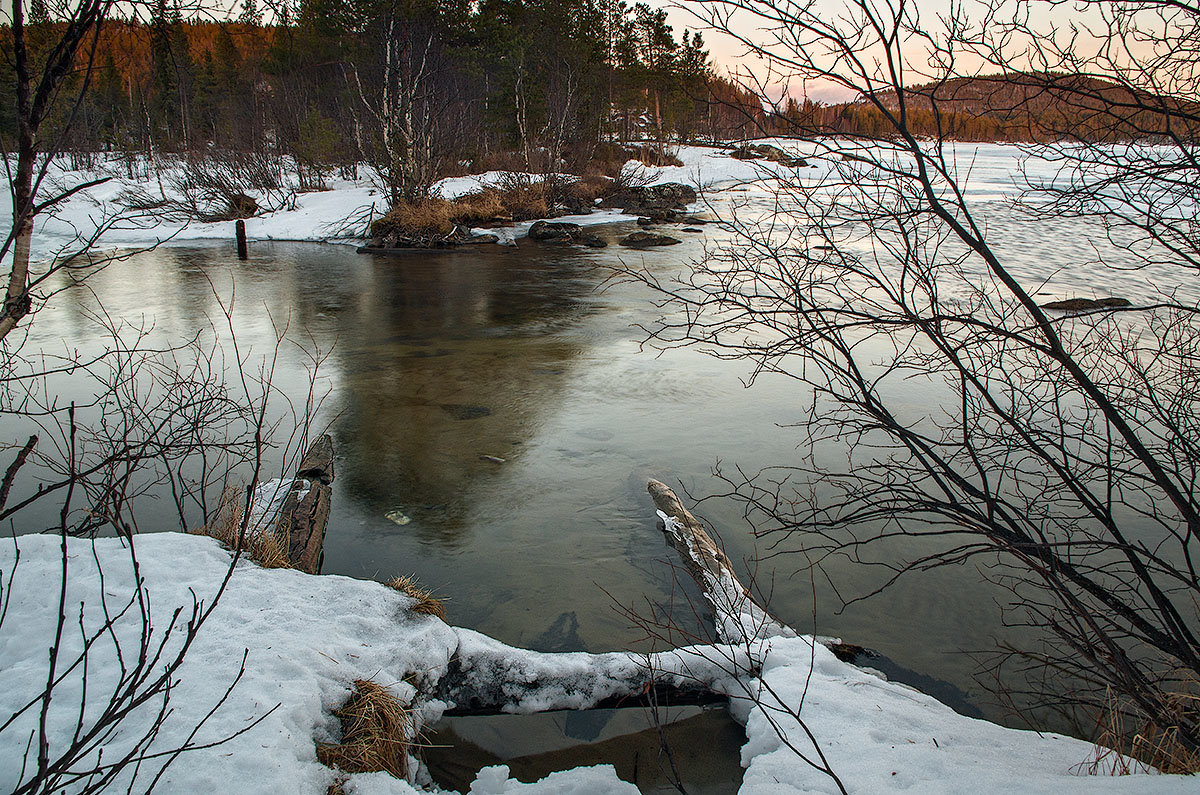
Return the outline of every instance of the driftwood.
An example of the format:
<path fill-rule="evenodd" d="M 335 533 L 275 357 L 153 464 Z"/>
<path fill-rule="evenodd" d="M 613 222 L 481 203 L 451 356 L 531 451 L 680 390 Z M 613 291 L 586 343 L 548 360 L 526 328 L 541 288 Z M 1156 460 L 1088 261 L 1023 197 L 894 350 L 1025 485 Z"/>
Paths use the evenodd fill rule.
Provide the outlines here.
<path fill-rule="evenodd" d="M 325 532 L 330 511 L 332 492 L 331 485 L 334 475 L 332 438 L 325 433 L 310 446 L 303 459 L 281 507 L 272 532 L 286 553 L 291 567 L 315 575 L 319 570 Z"/>
<path fill-rule="evenodd" d="M 723 643 L 740 643 L 778 635 L 795 636 L 795 632 L 777 619 L 755 601 L 750 590 L 741 583 L 728 558 L 707 532 L 702 524 L 687 510 L 674 492 L 662 482 L 650 479 L 648 489 L 663 522 L 663 530 L 669 542 L 679 553 L 687 570 L 714 609 L 718 634 Z"/>

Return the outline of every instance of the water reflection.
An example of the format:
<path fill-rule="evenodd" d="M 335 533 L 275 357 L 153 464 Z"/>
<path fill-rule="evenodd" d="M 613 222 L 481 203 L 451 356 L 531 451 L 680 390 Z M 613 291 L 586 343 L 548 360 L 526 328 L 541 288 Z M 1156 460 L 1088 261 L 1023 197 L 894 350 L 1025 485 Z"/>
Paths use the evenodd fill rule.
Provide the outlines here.
<path fill-rule="evenodd" d="M 450 546 L 465 543 L 476 483 L 521 455 L 523 446 L 537 433 L 546 410 L 560 401 L 562 387 L 581 347 L 554 336 L 554 330 L 581 318 L 595 280 L 576 278 L 565 262 L 532 260 L 502 250 L 423 256 L 378 257 L 369 263 L 368 283 L 360 295 L 353 316 L 342 316 L 339 332 L 355 342 L 343 355 L 344 379 L 342 410 L 335 425 L 339 439 L 353 440 L 354 452 L 341 466 L 342 487 L 354 494 L 360 508 L 380 517 L 395 511 L 394 527 L 375 525 L 382 538 L 399 531 Z"/>

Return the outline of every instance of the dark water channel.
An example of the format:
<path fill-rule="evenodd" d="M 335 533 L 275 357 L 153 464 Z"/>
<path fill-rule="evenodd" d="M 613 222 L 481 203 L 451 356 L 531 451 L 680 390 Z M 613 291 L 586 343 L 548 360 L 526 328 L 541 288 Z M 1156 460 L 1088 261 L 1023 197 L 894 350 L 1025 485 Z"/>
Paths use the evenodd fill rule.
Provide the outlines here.
<path fill-rule="evenodd" d="M 686 604 L 697 592 L 677 578 L 644 487 L 651 476 L 702 494 L 718 488 L 710 473 L 716 462 L 752 469 L 794 458 L 801 435 L 783 427 L 802 418 L 806 397 L 784 379 L 765 378 L 745 389 L 746 363 L 718 361 L 689 350 L 640 351 L 638 326 L 657 317 L 648 290 L 635 284 L 606 284 L 604 267 L 622 260 L 668 276 L 702 251 L 703 235 L 679 232 L 686 244 L 656 251 L 480 247 L 448 254 L 375 257 L 337 246 L 255 243 L 245 264 L 232 258 L 232 245 L 163 248 L 111 266 L 90 280 L 90 289 L 66 293 L 36 318 L 30 344 L 47 346 L 92 336 L 88 312 L 101 304 L 112 316 L 153 318 L 157 334 L 191 335 L 217 313 L 215 294 L 236 295 L 235 322 L 241 346 L 268 350 L 274 323 L 289 322 L 289 338 L 330 352 L 320 374 L 330 393 L 320 416 L 335 436 L 337 473 L 323 571 L 379 580 L 407 573 L 446 598 L 450 620 L 517 645 L 548 651 L 648 648 L 619 606 L 647 614 L 651 605 L 676 604 L 675 619 L 685 631 L 704 635 L 706 621 Z M 755 546 L 735 504 L 707 501 L 701 512 L 721 533 L 731 558 L 769 590 L 771 609 L 794 626 L 876 648 L 901 669 L 920 672 L 923 686 L 964 709 L 1000 717 L 971 677 L 976 665 L 964 651 L 990 649 L 1002 631 L 994 596 L 973 568 L 946 569 L 899 583 L 885 598 L 868 600 L 839 613 L 826 584 L 813 585 L 787 556 L 751 566 Z M 658 741 L 635 733 L 649 724 L 626 709 L 585 718 L 562 714 L 531 718 L 461 719 L 433 738 L 473 749 L 480 764 L 517 759 L 513 771 L 539 775 L 577 760 L 612 761 L 639 772 Z M 679 713 L 680 748 L 705 746 L 705 775 L 721 792 L 737 784 L 740 731 L 724 715 L 692 709 Z M 284 350 L 278 385 L 300 391 L 305 355 L 295 346 Z M 872 583 L 847 563 L 838 584 L 845 594 Z M 601 233 L 611 241 L 628 229 L 614 225 Z"/>

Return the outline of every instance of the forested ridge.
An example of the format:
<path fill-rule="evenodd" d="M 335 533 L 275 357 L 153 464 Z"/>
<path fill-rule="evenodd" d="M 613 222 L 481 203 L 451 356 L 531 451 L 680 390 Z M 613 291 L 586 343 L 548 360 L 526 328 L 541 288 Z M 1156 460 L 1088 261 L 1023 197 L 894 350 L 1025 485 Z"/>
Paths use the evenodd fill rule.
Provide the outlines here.
<path fill-rule="evenodd" d="M 881 139 L 894 135 L 894 125 L 884 114 L 905 112 L 905 125 L 915 134 L 932 138 L 972 141 L 1038 142 L 1071 141 L 1091 143 L 1146 140 L 1194 141 L 1200 133 L 1200 105 L 1191 97 L 1154 92 L 1130 83 L 1077 73 L 1008 71 L 996 74 L 950 78 L 916 85 L 899 92 L 890 89 L 874 95 L 877 104 L 866 99 L 831 105 L 788 99 L 768 119 L 772 130 L 817 135 L 850 135 Z"/>
<path fill-rule="evenodd" d="M 558 167 L 577 171 L 595 156 L 597 144 L 608 138 L 671 140 L 720 139 L 752 133 L 763 112 L 758 99 L 713 71 L 701 35 L 672 30 L 663 11 L 613 0 L 314 0 L 279 6 L 269 23 L 249 0 L 234 19 L 197 20 L 160 0 L 147 20 L 109 20 L 101 29 L 94 52 L 85 47 L 77 63 L 76 83 L 91 77 L 78 109 L 65 102 L 54 105 L 59 125 L 68 130 L 58 149 L 82 155 L 102 151 L 145 155 L 215 151 L 288 157 L 310 187 L 319 187 L 327 174 L 367 162 L 385 176 L 396 199 L 418 197 L 440 176 L 493 167 L 535 172 Z M 57 41 L 62 24 L 35 4 L 25 33 L 34 54 Z M 12 57 L 5 57 L 0 132 L 10 141 L 14 135 Z M 5 52 L 12 55 L 11 28 L 3 29 Z"/>

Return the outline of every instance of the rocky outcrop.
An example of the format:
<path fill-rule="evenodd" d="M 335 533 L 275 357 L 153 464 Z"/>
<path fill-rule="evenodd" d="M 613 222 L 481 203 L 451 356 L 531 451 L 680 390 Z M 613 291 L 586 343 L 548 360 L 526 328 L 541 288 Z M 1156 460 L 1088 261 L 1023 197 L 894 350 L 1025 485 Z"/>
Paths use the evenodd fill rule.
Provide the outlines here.
<path fill-rule="evenodd" d="M 592 247 L 603 247 L 607 245 L 605 241 L 594 235 L 585 233 L 584 228 L 578 224 L 566 222 L 552 222 L 539 220 L 532 225 L 527 235 L 529 239 L 544 243 L 572 245 L 582 245 Z"/>
<path fill-rule="evenodd" d="M 600 206 L 608 208 L 617 208 L 628 214 L 642 216 L 652 223 L 674 221 L 680 219 L 687 206 L 697 200 L 697 192 L 689 186 L 679 183 L 663 183 L 650 186 L 629 187 L 615 191 L 603 199 Z"/>
<path fill-rule="evenodd" d="M 621 238 L 620 243 L 623 246 L 635 248 L 642 248 L 675 245 L 682 241 L 665 235 L 644 231 L 638 231 Z"/>
<path fill-rule="evenodd" d="M 754 160 L 761 159 L 778 163 L 787 167 L 803 167 L 809 165 L 806 160 L 789 154 L 779 147 L 769 144 L 744 144 L 734 148 L 730 153 L 732 157 L 742 160 Z"/>

